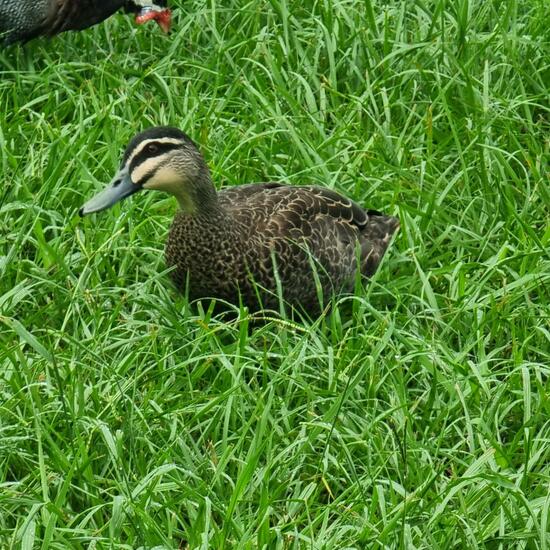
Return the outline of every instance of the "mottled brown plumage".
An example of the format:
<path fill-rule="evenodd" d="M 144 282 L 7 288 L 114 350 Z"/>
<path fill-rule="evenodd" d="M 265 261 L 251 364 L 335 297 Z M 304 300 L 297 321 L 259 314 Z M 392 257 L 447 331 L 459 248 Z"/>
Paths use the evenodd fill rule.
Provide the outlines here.
<path fill-rule="evenodd" d="M 215 297 L 234 304 L 241 301 L 251 309 L 278 307 L 280 293 L 289 304 L 302 307 L 311 312 L 318 311 L 321 294 L 325 299 L 335 292 L 348 292 L 354 289 L 357 265 L 367 278 L 375 272 L 399 224 L 397 219 L 372 210 L 366 210 L 333 190 L 315 186 L 293 186 L 276 183 L 249 184 L 226 189 L 216 193 L 206 164 L 192 141 L 180 131 L 172 128 L 153 128 L 135 136 L 125 153 L 122 168 L 113 185 L 101 195 L 112 193 L 126 180 L 126 188 L 114 198 L 118 200 L 142 188 L 165 190 L 176 195 L 181 207 L 172 224 L 166 246 L 166 259 L 177 287 L 185 291 L 187 283 L 190 298 Z M 83 207 L 81 214 L 102 210 L 113 203 L 113 197 L 97 197 Z"/>

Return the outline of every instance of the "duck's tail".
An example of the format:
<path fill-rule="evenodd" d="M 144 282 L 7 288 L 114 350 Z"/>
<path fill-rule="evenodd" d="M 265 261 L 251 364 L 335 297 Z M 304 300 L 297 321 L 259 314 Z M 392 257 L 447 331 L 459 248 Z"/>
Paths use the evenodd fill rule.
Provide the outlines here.
<path fill-rule="evenodd" d="M 393 236 L 400 226 L 400 222 L 398 218 L 386 215 L 374 210 L 369 210 L 367 223 L 361 232 L 360 242 L 361 246 L 361 272 L 368 277 L 372 276 L 376 271 L 391 241 Z"/>

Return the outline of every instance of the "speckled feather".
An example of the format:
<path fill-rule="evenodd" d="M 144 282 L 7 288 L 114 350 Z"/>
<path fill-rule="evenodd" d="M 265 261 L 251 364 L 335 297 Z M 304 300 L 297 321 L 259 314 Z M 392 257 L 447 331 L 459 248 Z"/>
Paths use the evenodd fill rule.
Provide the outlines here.
<path fill-rule="evenodd" d="M 253 309 L 258 309 L 258 288 L 266 289 L 259 294 L 262 307 L 274 308 L 278 303 L 275 263 L 285 301 L 293 305 L 299 305 L 310 311 L 318 311 L 319 302 L 315 271 L 325 300 L 332 292 L 352 291 L 354 284 L 358 258 L 361 272 L 364 276 L 371 276 L 378 266 L 399 223 L 397 219 L 374 211 L 366 211 L 354 202 L 329 189 L 313 186 L 290 186 L 276 183 L 246 185 L 222 190 L 218 194 L 220 209 L 207 217 L 195 216 L 179 212 L 174 219 L 166 246 L 166 259 L 169 266 L 176 266 L 172 275 L 177 286 L 183 290 L 188 278 L 190 298 L 211 297 L 221 298 L 231 303 L 238 303 L 239 295 L 245 305 Z"/>

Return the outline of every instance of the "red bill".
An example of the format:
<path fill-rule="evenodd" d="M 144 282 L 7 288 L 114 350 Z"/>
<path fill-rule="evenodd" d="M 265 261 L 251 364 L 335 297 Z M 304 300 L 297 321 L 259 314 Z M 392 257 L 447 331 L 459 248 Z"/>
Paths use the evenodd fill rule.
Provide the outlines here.
<path fill-rule="evenodd" d="M 156 21 L 162 30 L 166 33 L 170 32 L 171 24 L 171 13 L 170 9 L 161 9 L 161 10 L 150 7 L 142 8 L 135 18 L 135 22 L 140 25 L 152 20 Z"/>

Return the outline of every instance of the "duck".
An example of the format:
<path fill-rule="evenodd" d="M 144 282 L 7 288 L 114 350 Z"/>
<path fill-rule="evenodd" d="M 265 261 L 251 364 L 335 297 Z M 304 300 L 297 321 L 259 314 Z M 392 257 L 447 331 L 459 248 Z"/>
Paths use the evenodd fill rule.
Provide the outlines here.
<path fill-rule="evenodd" d="M 136 23 L 141 24 L 154 19 L 164 31 L 168 32 L 170 28 L 171 13 L 167 6 L 167 0 L 0 0 L 0 44 L 8 45 L 15 42 L 25 42 L 40 36 L 53 36 L 65 31 L 84 29 L 103 21 L 121 9 L 135 14 Z"/>
<path fill-rule="evenodd" d="M 108 186 L 90 199 L 78 210 L 81 217 L 105 210 L 120 201 L 145 190 L 161 191 L 174 196 L 179 206 L 168 234 L 165 250 L 165 259 L 176 287 L 191 299 L 213 298 L 229 304 L 246 306 L 250 311 L 271 310 L 280 311 L 281 302 L 310 313 L 319 312 L 330 295 L 353 292 L 357 275 L 369 278 L 375 273 L 399 225 L 398 218 L 365 208 L 334 190 L 316 185 L 294 185 L 276 182 L 243 184 L 216 190 L 209 168 L 197 145 L 185 132 L 173 127 L 153 127 L 138 133 L 129 143 L 123 155 L 120 168 Z"/>

